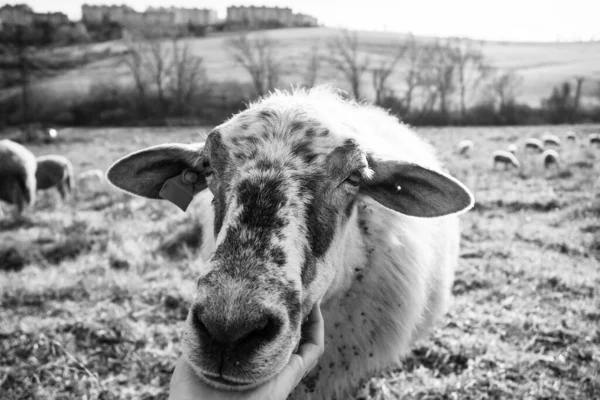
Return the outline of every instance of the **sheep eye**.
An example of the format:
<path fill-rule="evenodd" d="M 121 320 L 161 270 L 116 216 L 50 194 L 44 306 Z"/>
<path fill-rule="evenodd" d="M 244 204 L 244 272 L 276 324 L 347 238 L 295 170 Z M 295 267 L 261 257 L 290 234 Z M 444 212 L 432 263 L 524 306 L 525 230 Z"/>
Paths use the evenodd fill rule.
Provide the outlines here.
<path fill-rule="evenodd" d="M 362 178 L 359 172 L 356 171 L 354 172 L 346 178 L 345 182 L 353 186 L 359 186 L 360 183 Z"/>
<path fill-rule="evenodd" d="M 203 169 L 204 175 L 208 177 L 209 176 L 213 174 L 213 171 L 211 166 L 210 165 L 209 161 L 205 160 L 202 165 L 203 167 Z"/>

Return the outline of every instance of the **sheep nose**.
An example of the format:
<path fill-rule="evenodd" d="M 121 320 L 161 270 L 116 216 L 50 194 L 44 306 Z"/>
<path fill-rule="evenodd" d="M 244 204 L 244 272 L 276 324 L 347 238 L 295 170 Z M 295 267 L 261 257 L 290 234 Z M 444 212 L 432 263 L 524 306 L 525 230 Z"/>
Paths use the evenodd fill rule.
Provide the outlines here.
<path fill-rule="evenodd" d="M 208 341 L 214 345 L 220 345 L 255 346 L 263 342 L 272 340 L 276 335 L 281 325 L 276 317 L 268 313 L 249 313 L 244 315 L 240 314 L 236 316 L 228 318 L 221 314 L 217 313 L 213 313 L 200 307 L 196 307 L 192 316 L 193 320 L 193 324 L 197 332 L 203 339 Z"/>

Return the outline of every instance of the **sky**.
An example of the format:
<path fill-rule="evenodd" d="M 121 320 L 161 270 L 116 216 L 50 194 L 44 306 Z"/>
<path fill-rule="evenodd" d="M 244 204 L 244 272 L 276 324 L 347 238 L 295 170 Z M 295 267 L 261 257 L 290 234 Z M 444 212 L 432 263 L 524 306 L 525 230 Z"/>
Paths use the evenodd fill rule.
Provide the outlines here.
<path fill-rule="evenodd" d="M 81 16 L 81 5 L 85 3 L 94 4 L 126 4 L 141 12 L 149 6 L 176 6 L 196 8 L 211 8 L 217 10 L 219 17 L 225 18 L 227 5 L 257 5 L 289 7 L 295 11 L 314 15 L 327 26 L 366 30 L 409 32 L 417 35 L 438 36 L 457 36 L 488 40 L 525 41 L 568 41 L 600 39 L 600 0 L 411 0 L 407 1 L 397 0 L 231 0 L 119 0 L 99 1 L 61 0 L 56 2 L 48 0 L 21 0 L 8 3 L 27 3 L 37 12 L 58 11 L 66 13 L 71 19 L 78 20 Z"/>

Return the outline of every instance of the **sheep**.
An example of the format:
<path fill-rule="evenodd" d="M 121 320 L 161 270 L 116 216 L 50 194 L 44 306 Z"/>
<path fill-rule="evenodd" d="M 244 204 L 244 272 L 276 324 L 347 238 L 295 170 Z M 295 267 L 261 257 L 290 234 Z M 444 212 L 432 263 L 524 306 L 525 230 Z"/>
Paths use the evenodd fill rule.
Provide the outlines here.
<path fill-rule="evenodd" d="M 515 144 L 509 144 L 507 150 L 513 154 L 513 155 L 516 154 L 517 150 L 518 150 L 518 146 Z"/>
<path fill-rule="evenodd" d="M 51 128 L 51 129 L 48 130 L 48 134 L 49 138 L 54 139 L 56 139 L 58 135 L 58 133 L 56 129 Z"/>
<path fill-rule="evenodd" d="M 38 164 L 36 175 L 38 190 L 45 190 L 56 187 L 63 200 L 66 198 L 67 193 L 72 193 L 74 184 L 73 165 L 66 157 L 58 155 L 45 155 L 37 158 L 37 166 Z"/>
<path fill-rule="evenodd" d="M 550 168 L 550 166 L 554 165 L 557 170 L 559 169 L 559 163 L 560 157 L 557 151 L 553 149 L 546 149 L 542 155 L 542 157 L 543 163 L 546 170 Z"/>
<path fill-rule="evenodd" d="M 589 135 L 589 141 L 590 145 L 600 145 L 600 134 L 596 133 L 593 133 Z"/>
<path fill-rule="evenodd" d="M 551 133 L 547 133 L 543 135 L 542 139 L 544 146 L 560 146 L 561 141 L 558 137 L 558 136 L 550 134 Z"/>
<path fill-rule="evenodd" d="M 474 144 L 472 140 L 462 140 L 458 145 L 458 153 L 461 155 L 468 156 L 473 148 Z"/>
<path fill-rule="evenodd" d="M 575 132 L 571 131 L 568 131 L 566 135 L 567 136 L 567 140 L 571 142 L 575 142 L 576 140 L 576 136 Z"/>
<path fill-rule="evenodd" d="M 192 261 L 200 276 L 187 320 L 183 354 L 201 380 L 218 389 L 241 391 L 261 385 L 281 371 L 300 342 L 302 322 L 319 299 L 325 321 L 326 347 L 317 367 L 298 385 L 288 399 L 350 399 L 361 381 L 394 366 L 445 312 L 458 258 L 460 235 L 457 215 L 473 207 L 473 197 L 467 188 L 445 172 L 432 147 L 382 108 L 345 101 L 327 87 L 289 92 L 275 91 L 210 131 L 204 143 L 159 145 L 132 153 L 115 162 L 106 173 L 110 183 L 127 192 L 154 199 L 167 199 L 185 211 L 192 200 L 201 224 L 200 260 Z"/>
<path fill-rule="evenodd" d="M 516 156 L 512 153 L 508 151 L 500 150 L 496 150 L 493 154 L 493 168 L 496 169 L 496 165 L 500 163 L 504 165 L 505 169 L 511 166 L 516 168 L 520 168 L 520 164 Z"/>
<path fill-rule="evenodd" d="M 8 203 L 15 205 L 20 215 L 27 207 L 31 207 L 35 204 L 36 184 L 36 180 L 35 176 L 37 167 L 35 156 L 27 149 L 21 145 L 8 139 L 0 140 L 0 199 Z"/>
<path fill-rule="evenodd" d="M 528 150 L 533 150 L 534 152 L 541 153 L 543 152 L 544 148 L 542 141 L 536 138 L 528 138 L 525 143 L 525 149 Z"/>

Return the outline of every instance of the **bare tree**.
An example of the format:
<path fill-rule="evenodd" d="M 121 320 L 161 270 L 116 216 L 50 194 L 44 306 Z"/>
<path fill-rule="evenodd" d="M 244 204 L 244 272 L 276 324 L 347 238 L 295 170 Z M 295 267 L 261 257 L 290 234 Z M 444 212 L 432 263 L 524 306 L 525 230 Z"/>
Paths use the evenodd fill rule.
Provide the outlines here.
<path fill-rule="evenodd" d="M 0 70 L 2 73 L 2 86 L 20 86 L 21 123 L 25 125 L 31 122 L 34 105 L 31 96 L 31 81 L 37 78 L 46 76 L 51 74 L 53 68 L 52 64 L 39 49 L 42 39 L 39 32 L 33 28 L 20 25 L 8 26 L 1 31 L 0 42 Z"/>
<path fill-rule="evenodd" d="M 423 56 L 421 60 L 421 72 L 419 78 L 419 84 L 423 89 L 426 94 L 425 109 L 431 110 L 434 106 L 436 102 L 439 102 L 439 109 L 442 115 L 447 115 L 449 106 L 450 97 L 456 88 L 455 81 L 455 65 L 452 58 L 452 54 L 448 44 L 437 41 L 425 47 Z"/>
<path fill-rule="evenodd" d="M 496 69 L 491 76 L 488 86 L 488 90 L 494 100 L 494 103 L 498 105 L 500 111 L 505 110 L 507 106 L 514 103 L 520 89 L 522 85 L 523 79 L 522 77 L 511 70 L 505 72 L 501 72 Z"/>
<path fill-rule="evenodd" d="M 406 51 L 407 69 L 404 81 L 406 87 L 404 96 L 404 100 L 406 111 L 409 113 L 412 107 L 413 95 L 421 80 L 420 77 L 420 68 L 422 53 L 421 47 L 417 42 L 414 36 L 411 34 L 406 41 L 405 45 Z"/>
<path fill-rule="evenodd" d="M 361 77 L 368 68 L 369 60 L 367 56 L 360 56 L 359 51 L 359 43 L 357 31 L 352 31 L 344 30 L 341 34 L 331 39 L 328 43 L 328 48 L 331 55 L 327 60 L 335 69 L 342 73 L 351 87 L 354 98 L 361 99 Z"/>
<path fill-rule="evenodd" d="M 145 74 L 145 56 L 143 46 L 138 42 L 130 39 L 127 43 L 127 51 L 123 53 L 121 61 L 127 68 L 132 78 L 133 78 L 136 91 L 138 111 L 143 113 L 147 112 L 148 105 L 147 84 L 147 80 Z"/>
<path fill-rule="evenodd" d="M 172 56 L 171 51 L 161 39 L 150 39 L 145 42 L 148 54 L 147 62 L 145 66 L 150 77 L 156 89 L 159 104 L 161 112 L 166 112 L 168 109 L 168 105 L 165 93 L 166 89 L 166 83 L 171 72 L 172 66 L 168 59 Z"/>
<path fill-rule="evenodd" d="M 165 115 L 171 112 L 181 112 L 206 78 L 201 58 L 191 55 L 189 48 L 186 44 L 180 44 L 177 39 L 172 40 L 169 47 L 169 42 L 165 40 L 140 38 L 136 40 L 130 40 L 127 45 L 128 50 L 124 53 L 122 61 L 128 69 L 134 82 L 139 110 L 144 113 L 152 112 L 161 115 Z M 159 109 L 152 109 L 150 98 L 156 93 Z"/>
<path fill-rule="evenodd" d="M 206 72 L 203 66 L 203 59 L 192 55 L 187 44 L 180 45 L 177 40 L 172 40 L 172 55 L 171 78 L 167 87 L 173 103 L 172 106 L 176 111 L 181 112 L 189 105 L 192 98 L 201 88 L 202 83 L 206 81 Z"/>
<path fill-rule="evenodd" d="M 238 36 L 228 41 L 228 47 L 236 63 L 243 67 L 251 76 L 252 83 L 258 96 L 262 96 L 279 85 L 282 71 L 282 66 L 276 55 L 277 42 L 264 36 L 250 39 L 247 34 L 243 33 Z"/>
<path fill-rule="evenodd" d="M 396 51 L 391 59 L 385 59 L 381 60 L 378 66 L 372 69 L 372 81 L 375 92 L 375 104 L 381 105 L 388 90 L 388 86 L 387 83 L 390 76 L 394 71 L 398 63 L 403 57 L 406 51 L 406 47 L 402 44 L 396 47 Z"/>
<path fill-rule="evenodd" d="M 461 120 L 464 121 L 466 117 L 466 104 L 468 91 L 474 91 L 485 76 L 488 69 L 485 64 L 485 59 L 481 48 L 481 44 L 469 39 L 463 39 L 457 38 L 451 40 L 449 44 L 449 53 L 451 58 L 455 65 L 459 91 Z"/>
<path fill-rule="evenodd" d="M 580 105 L 582 89 L 583 84 L 585 80 L 585 77 L 581 76 L 577 76 L 576 78 L 575 76 L 576 87 L 573 102 L 573 118 L 577 118 L 577 113 L 578 115 Z"/>
<path fill-rule="evenodd" d="M 305 74 L 303 81 L 303 86 L 310 88 L 315 86 L 318 78 L 318 74 L 321 66 L 321 57 L 319 54 L 319 46 L 315 44 L 311 47 L 309 55 L 308 62 Z"/>

